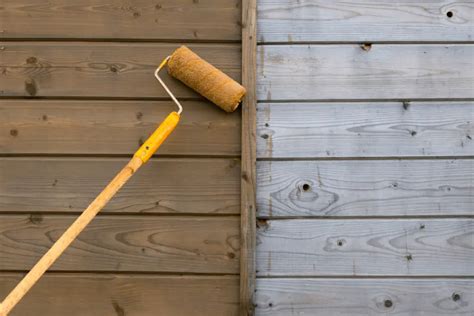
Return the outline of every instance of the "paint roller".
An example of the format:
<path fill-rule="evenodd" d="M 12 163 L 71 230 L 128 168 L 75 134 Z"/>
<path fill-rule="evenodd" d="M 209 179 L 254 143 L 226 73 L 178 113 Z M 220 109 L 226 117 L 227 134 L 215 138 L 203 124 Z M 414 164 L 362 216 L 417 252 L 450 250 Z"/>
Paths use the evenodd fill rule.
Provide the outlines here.
<path fill-rule="evenodd" d="M 159 76 L 160 70 L 167 64 L 169 74 L 182 82 L 227 112 L 235 111 L 246 92 L 245 88 L 228 76 L 201 58 L 185 46 L 181 46 L 171 55 L 164 59 L 155 72 L 155 76 L 178 107 L 178 112 L 171 112 L 136 152 L 129 162 L 103 190 L 53 245 L 11 292 L 0 305 L 0 316 L 6 316 L 76 238 L 98 213 L 128 180 L 157 150 L 178 124 L 183 108 L 177 99 Z"/>

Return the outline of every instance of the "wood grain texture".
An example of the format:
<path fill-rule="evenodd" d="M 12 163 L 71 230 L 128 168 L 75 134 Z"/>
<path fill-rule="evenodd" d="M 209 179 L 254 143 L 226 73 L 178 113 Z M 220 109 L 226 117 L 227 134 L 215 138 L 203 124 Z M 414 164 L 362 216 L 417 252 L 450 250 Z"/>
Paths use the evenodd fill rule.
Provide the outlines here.
<path fill-rule="evenodd" d="M 234 159 L 190 159 L 163 158 L 150 160 L 117 194 L 101 212 L 108 213 L 158 213 L 233 214 L 240 214 L 240 170 L 239 161 Z M 103 188 L 127 162 L 127 158 L 12 158 L 0 158 L 0 213 L 29 212 L 82 212 Z"/>
<path fill-rule="evenodd" d="M 133 154 L 170 112 L 177 109 L 172 101 L 73 101 L 51 100 L 3 100 L 0 105 L 0 153 L 19 154 L 34 154 L 38 153 L 61 154 Z M 183 103 L 184 109 L 181 121 L 176 129 L 159 150 L 157 154 L 188 155 L 240 155 L 240 116 L 227 114 L 209 102 L 188 101 Z"/>
<path fill-rule="evenodd" d="M 242 21 L 243 21 L 242 44 L 242 81 L 247 90 L 242 103 L 242 137 L 241 190 L 241 238 L 240 289 L 240 316 L 250 316 L 254 314 L 254 307 L 253 298 L 255 290 L 255 281 L 256 275 L 255 271 L 256 233 L 256 108 L 257 104 L 256 95 L 256 46 L 257 0 L 243 0 Z"/>
<path fill-rule="evenodd" d="M 404 315 L 472 315 L 474 311 L 474 282 L 470 280 L 442 279 L 424 280 L 396 279 L 297 279 L 259 279 L 257 283 L 256 304 L 257 302 L 256 315 L 360 315 L 385 315 L 389 314 Z"/>
<path fill-rule="evenodd" d="M 258 63 L 257 96 L 259 100 L 317 100 L 398 99 L 474 98 L 474 45 L 382 45 L 362 46 L 354 45 L 284 45 L 258 46 Z"/>
<path fill-rule="evenodd" d="M 474 276 L 474 219 L 445 219 L 355 220 L 346 221 L 330 220 L 292 219 L 294 220 L 270 220 L 261 222 L 257 231 L 257 274 L 261 276 L 314 276 L 318 275 L 337 276 L 345 276 L 422 275 L 426 276 L 441 275 Z"/>
<path fill-rule="evenodd" d="M 458 0 L 431 0 L 421 1 L 401 0 L 397 1 L 383 0 L 368 1 L 364 0 L 346 1 L 322 0 L 305 0 L 301 1 L 283 0 L 262 0 L 258 2 L 259 27 L 258 38 L 260 42 L 308 42 L 312 41 L 331 42 L 356 41 L 354 42 L 377 41 L 391 42 L 398 41 L 432 41 L 436 42 L 465 41 L 472 41 L 474 30 L 474 4 L 468 1 Z"/>
<path fill-rule="evenodd" d="M 474 124 L 472 119 L 474 115 L 474 102 L 432 102 L 351 103 L 305 103 L 259 104 L 258 110 L 257 145 L 258 157 L 272 158 L 295 157 L 364 157 L 445 156 L 474 156 Z"/>
<path fill-rule="evenodd" d="M 217 273 L 236 274 L 239 270 L 239 220 L 235 217 L 210 218 L 206 217 L 168 217 L 98 216 L 85 230 L 51 268 L 51 270 L 110 271 L 125 271 L 191 273 Z M 75 217 L 67 216 L 16 215 L 12 216 L 2 215 L 0 219 L 0 270 L 28 270 L 73 221 Z"/>
<path fill-rule="evenodd" d="M 258 215 L 264 217 L 297 216 L 391 216 L 474 215 L 474 183 L 473 179 L 474 169 L 474 160 L 404 160 L 358 161 L 349 160 L 347 161 L 260 161 L 257 166 L 258 192 L 257 199 Z"/>
<path fill-rule="evenodd" d="M 145 0 L 128 1 L 124 0 L 81 0 L 72 2 L 65 0 L 58 0 L 46 2 L 40 2 L 32 0 L 17 1 L 13 0 L 3 0 L 0 12 L 2 31 L 0 38 L 26 38 L 43 39 L 48 38 L 101 39 L 168 40 L 172 39 L 191 40 L 240 40 L 240 1 L 228 0 L 202 0 L 198 1 L 178 0 L 161 0 L 157 2 Z"/>
<path fill-rule="evenodd" d="M 92 274 L 88 273 L 74 274 L 65 274 L 60 273 L 46 275 L 12 312 L 10 316 L 21 315 L 69 315 L 73 316 L 86 315 L 122 316 L 127 315 L 219 315 L 223 316 L 232 315 L 238 315 L 238 277 L 228 276 L 175 276 Z M 3 273 L 0 276 L 0 296 L 2 297 L 20 280 L 21 274 Z"/>
<path fill-rule="evenodd" d="M 0 46 L 5 47 L 0 52 L 0 96 L 45 96 L 90 97 L 121 97 L 125 98 L 150 97 L 169 97 L 154 77 L 153 73 L 161 61 L 182 44 L 176 43 L 89 43 L 73 42 L 69 43 L 59 42 L 2 42 Z M 190 48 L 203 58 L 236 80 L 240 80 L 241 70 L 241 54 L 240 45 L 234 44 L 189 44 Z M 183 84 L 172 78 L 164 70 L 162 77 L 176 97 L 198 98 L 197 94 Z"/>

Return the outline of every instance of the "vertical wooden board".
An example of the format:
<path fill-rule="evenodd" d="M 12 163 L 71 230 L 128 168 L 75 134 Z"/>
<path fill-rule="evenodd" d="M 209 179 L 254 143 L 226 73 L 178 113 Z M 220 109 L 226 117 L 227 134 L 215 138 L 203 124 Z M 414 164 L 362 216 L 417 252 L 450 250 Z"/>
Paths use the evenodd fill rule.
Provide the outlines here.
<path fill-rule="evenodd" d="M 397 99 L 474 98 L 474 45 L 380 45 L 363 46 L 355 45 L 282 45 L 258 46 L 258 63 L 257 96 L 259 100 L 338 100 Z"/>
<path fill-rule="evenodd" d="M 17 154 L 35 154 L 39 153 L 62 154 L 133 154 L 146 139 L 166 117 L 172 111 L 178 110 L 173 101 L 106 101 L 96 100 L 92 101 L 60 100 L 3 100 L 0 106 L 0 153 Z M 184 112 L 176 129 L 159 149 L 157 154 L 219 156 L 240 154 L 240 140 L 241 120 L 238 114 L 228 114 L 209 102 L 183 101 Z"/>
<path fill-rule="evenodd" d="M 441 316 L 450 315 L 472 315 L 474 311 L 474 282 L 470 279 L 373 279 L 277 279 L 258 279 L 256 297 L 256 315 L 270 315 L 274 316 L 293 315 L 385 315 L 389 314 L 404 315 L 437 315 Z"/>
<path fill-rule="evenodd" d="M 401 0 L 394 1 L 386 0 L 374 0 L 370 1 L 362 0 L 343 1 L 325 0 L 305 0 L 301 1 L 285 0 L 259 0 L 258 5 L 258 38 L 260 42 L 362 42 L 381 41 L 385 42 L 404 41 L 428 41 L 435 42 L 472 41 L 474 30 L 474 4 L 468 1 L 458 0 L 427 0 L 423 1 Z"/>
<path fill-rule="evenodd" d="M 124 271 L 182 273 L 204 273 L 237 274 L 239 270 L 240 245 L 239 230 L 239 222 L 237 217 L 210 217 L 139 216 L 98 216 L 79 236 L 50 269 L 57 271 Z M 17 271 L 30 269 L 73 221 L 75 217 L 68 216 L 42 215 L 1 215 L 0 220 L 0 270 Z"/>
<path fill-rule="evenodd" d="M 470 219 L 422 219 L 390 220 L 329 220 L 293 219 L 260 221 L 257 233 L 257 275 L 264 276 L 381 276 L 387 275 L 402 276 L 406 275 L 417 276 L 455 275 L 460 276 L 474 276 L 474 221 Z"/>
<path fill-rule="evenodd" d="M 100 213 L 173 214 L 240 214 L 240 161 L 236 159 L 161 158 L 150 160 L 147 165 L 141 168 L 105 207 Z M 61 213 L 68 212 L 82 212 L 104 187 L 127 162 L 129 158 L 18 158 L 0 158 L 0 213 L 28 212 L 32 213 L 53 212 Z"/>
<path fill-rule="evenodd" d="M 257 144 L 258 156 L 266 158 L 319 157 L 382 157 L 425 156 L 474 156 L 474 102 L 436 102 L 346 103 L 304 103 L 260 104 L 258 110 Z"/>
<path fill-rule="evenodd" d="M 165 57 L 173 53 L 181 44 L 177 43 L 116 43 L 94 42 L 12 42 L 0 43 L 3 48 L 0 52 L 0 96 L 82 97 L 121 98 L 140 98 L 151 97 L 170 98 L 154 77 L 154 71 Z M 241 74 L 241 49 L 239 44 L 189 44 L 188 46 L 200 56 L 236 80 L 240 80 Z M 165 82 L 178 98 L 200 98 L 198 94 L 177 80 L 172 78 L 163 71 L 162 75 Z"/>
<path fill-rule="evenodd" d="M 232 276 L 172 276 L 116 274 L 92 274 L 88 273 L 72 274 L 59 274 L 46 274 L 12 312 L 10 316 L 31 315 L 68 315 L 72 316 L 87 315 L 215 315 L 221 316 L 238 315 L 238 277 Z M 3 273 L 0 277 L 0 296 L 4 297 L 7 293 L 21 278 L 21 274 Z"/>
<path fill-rule="evenodd" d="M 51 38 L 64 39 L 111 39 L 156 40 L 207 40 L 236 41 L 240 39 L 240 2 L 232 0 L 202 0 L 198 1 L 178 0 L 162 0 L 158 1 L 138 0 L 131 1 L 121 0 L 75 0 L 73 4 L 67 0 L 58 0 L 47 2 L 40 2 L 33 0 L 2 0 L 2 7 L 0 11 L 1 29 L 0 38 L 16 38 L 39 39 Z"/>
<path fill-rule="evenodd" d="M 260 161 L 257 165 L 258 189 L 257 194 L 258 217 L 307 216 L 319 217 L 334 216 L 424 216 L 440 215 L 453 216 L 463 215 L 470 216 L 474 215 L 474 161 L 470 160 L 395 160 L 361 161 L 348 160 L 342 161 Z"/>

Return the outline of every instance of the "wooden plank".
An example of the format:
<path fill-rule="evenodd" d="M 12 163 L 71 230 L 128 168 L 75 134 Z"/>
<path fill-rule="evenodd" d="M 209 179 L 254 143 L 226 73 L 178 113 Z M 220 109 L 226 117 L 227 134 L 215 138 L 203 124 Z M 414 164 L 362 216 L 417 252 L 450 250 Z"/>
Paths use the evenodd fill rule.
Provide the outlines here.
<path fill-rule="evenodd" d="M 133 154 L 147 137 L 170 112 L 177 109 L 172 101 L 74 101 L 52 100 L 2 100 L 0 107 L 0 125 L 4 131 L 0 136 L 0 153 L 27 154 L 47 153 L 53 154 Z M 209 102 L 183 101 L 184 111 L 178 127 L 160 149 L 157 154 L 217 155 L 240 155 L 240 116 L 227 114 Z"/>
<path fill-rule="evenodd" d="M 259 216 L 268 217 L 295 216 L 387 216 L 474 215 L 474 183 L 473 178 L 474 160 L 412 160 L 350 161 L 262 161 L 258 163 L 257 173 L 258 185 L 257 203 Z"/>
<path fill-rule="evenodd" d="M 259 100 L 320 100 L 397 99 L 474 98 L 474 45 L 381 45 L 363 46 L 355 45 L 282 45 L 258 46 L 258 63 L 257 96 Z"/>
<path fill-rule="evenodd" d="M 82 0 L 76 1 L 72 4 L 66 0 L 57 0 L 50 2 L 3 0 L 1 16 L 2 22 L 2 32 L 0 38 L 32 38 L 105 39 L 164 40 L 176 39 L 187 40 L 240 40 L 240 3 L 230 0 L 206 0 L 202 1 L 174 0 L 160 0 L 158 4 L 145 0 L 136 0 L 132 2 L 124 0 Z"/>
<path fill-rule="evenodd" d="M 470 279 L 433 279 L 429 280 L 391 279 L 259 279 L 257 283 L 256 304 L 256 315 L 373 315 L 385 315 L 389 314 L 404 315 L 474 315 L 474 281 Z"/>
<path fill-rule="evenodd" d="M 229 214 L 240 214 L 240 170 L 239 161 L 234 159 L 187 159 L 163 158 L 150 160 L 117 194 L 101 212 L 106 213 L 160 213 Z M 28 212 L 32 213 L 43 212 L 82 212 L 103 188 L 127 162 L 129 158 L 0 158 L 0 213 Z"/>
<path fill-rule="evenodd" d="M 296 157 L 376 157 L 431 156 L 474 156 L 474 124 L 472 119 L 474 115 L 474 102 L 393 102 L 388 103 L 323 103 L 259 104 L 258 112 L 257 143 L 258 156 L 267 158 Z"/>
<path fill-rule="evenodd" d="M 190 273 L 217 273 L 236 274 L 239 270 L 239 222 L 237 217 L 171 217 L 161 216 L 157 217 L 111 216 L 99 216 L 80 235 L 52 267 L 51 270 L 62 271 L 66 270 L 95 271 L 124 271 Z M 76 218 L 71 216 L 39 215 L 26 215 L 0 216 L 0 270 L 28 270 L 52 244 L 72 222 Z"/>
<path fill-rule="evenodd" d="M 472 2 L 460 0 L 427 0 L 423 1 L 401 0 L 395 2 L 388 0 L 374 0 L 370 1 L 362 0 L 349 1 L 333 0 L 305 0 L 296 2 L 291 0 L 262 0 L 258 2 L 259 28 L 258 38 L 260 42 L 309 42 L 313 41 L 328 42 L 356 42 L 379 41 L 386 42 L 429 41 L 433 42 L 472 41 L 474 30 L 474 6 Z"/>
<path fill-rule="evenodd" d="M 242 128 L 241 199 L 241 251 L 240 274 L 240 316 L 250 316 L 254 314 L 254 307 L 253 298 L 255 290 L 255 281 L 256 275 L 255 271 L 256 227 L 256 107 L 257 103 L 256 96 L 256 46 L 257 0 L 243 0 L 242 21 L 243 21 L 242 42 L 242 81 L 247 90 L 242 103 Z"/>
<path fill-rule="evenodd" d="M 275 220 L 261 221 L 257 230 L 257 274 L 263 276 L 314 276 L 318 275 L 339 276 L 372 276 L 395 275 L 427 276 L 442 275 L 474 276 L 474 219 L 435 219 L 377 220 L 331 220 L 295 219 L 293 220 Z"/>
<path fill-rule="evenodd" d="M 85 273 L 77 274 L 59 274 L 46 274 L 32 290 L 11 313 L 12 316 L 19 315 L 152 315 L 164 315 L 238 315 L 238 277 L 230 276 L 175 276 L 96 274 Z M 4 297 L 8 292 L 21 278 L 20 274 L 5 273 L 0 275 L 0 296 Z"/>
<path fill-rule="evenodd" d="M 1 59 L 0 64 L 0 96 L 17 96 L 118 97 L 130 98 L 135 97 L 169 97 L 154 77 L 153 73 L 159 63 L 182 44 L 176 43 L 91 43 L 75 42 L 68 43 L 60 42 L 4 42 L 0 44 L 3 48 L 0 52 Z M 240 45 L 234 44 L 189 44 L 189 47 L 202 57 L 235 79 L 239 80 L 241 73 L 241 54 Z M 164 70 L 163 75 L 164 80 L 177 97 L 198 98 L 197 94 L 183 84 L 172 78 Z"/>

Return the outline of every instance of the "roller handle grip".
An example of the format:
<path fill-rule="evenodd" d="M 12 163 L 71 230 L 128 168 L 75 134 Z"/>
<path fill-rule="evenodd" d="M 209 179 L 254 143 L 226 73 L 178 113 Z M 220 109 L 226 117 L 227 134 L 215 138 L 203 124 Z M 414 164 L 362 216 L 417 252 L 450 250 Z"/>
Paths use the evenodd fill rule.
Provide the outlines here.
<path fill-rule="evenodd" d="M 175 128 L 179 122 L 180 116 L 177 112 L 171 112 L 153 133 L 134 154 L 134 157 L 137 157 L 141 159 L 143 163 L 146 163 L 149 159 L 156 151 Z"/>

